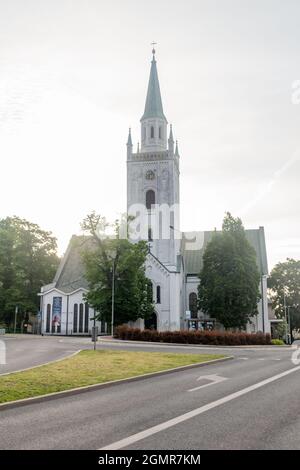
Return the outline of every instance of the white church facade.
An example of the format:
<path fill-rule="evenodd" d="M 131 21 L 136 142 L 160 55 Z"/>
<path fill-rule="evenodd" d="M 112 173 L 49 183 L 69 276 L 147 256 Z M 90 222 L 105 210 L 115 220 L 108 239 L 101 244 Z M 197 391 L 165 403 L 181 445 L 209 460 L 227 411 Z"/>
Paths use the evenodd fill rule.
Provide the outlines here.
<path fill-rule="evenodd" d="M 127 143 L 127 213 L 135 216 L 143 214 L 139 233 L 135 232 L 131 242 L 141 239 L 147 239 L 149 247 L 146 264 L 146 275 L 152 281 L 155 315 L 144 323 L 143 319 L 137 322 L 135 326 L 156 328 L 161 331 L 191 328 L 198 329 L 220 327 L 213 318 L 209 318 L 197 309 L 197 292 L 204 251 L 214 232 L 180 232 L 180 157 L 177 142 L 174 141 L 172 126 L 169 126 L 163 110 L 154 49 L 144 113 L 141 119 L 141 144 L 134 153 L 130 130 Z M 45 334 L 89 335 L 94 322 L 95 312 L 83 301 L 88 288 L 80 253 L 82 245 L 86 242 L 86 237 L 73 236 L 52 283 L 41 288 L 42 331 Z M 258 305 L 258 313 L 246 327 L 249 332 L 270 332 L 270 322 L 268 316 L 267 281 L 268 269 L 264 228 L 246 230 L 247 238 L 256 251 L 257 261 L 261 276 L 261 299 Z M 107 325 L 97 321 L 101 333 L 107 333 Z"/>

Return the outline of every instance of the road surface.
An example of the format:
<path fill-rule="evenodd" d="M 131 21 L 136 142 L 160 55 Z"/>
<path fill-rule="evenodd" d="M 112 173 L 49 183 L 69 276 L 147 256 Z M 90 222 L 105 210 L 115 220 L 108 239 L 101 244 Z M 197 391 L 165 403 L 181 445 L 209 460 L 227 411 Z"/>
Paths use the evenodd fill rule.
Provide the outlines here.
<path fill-rule="evenodd" d="M 120 385 L 100 390 L 37 404 L 33 404 L 1 411 L 0 423 L 0 449 L 172 449 L 300 449 L 300 367 L 291 362 L 291 349 L 269 348 L 244 349 L 226 348 L 227 352 L 236 356 L 231 361 Z M 41 348 L 41 344 L 50 349 L 52 357 L 91 345 L 85 339 L 66 338 L 61 342 L 56 338 L 45 338 L 37 341 L 36 348 Z M 201 352 L 198 348 L 101 343 L 98 347 L 172 351 Z M 212 353 L 216 349 L 208 348 Z"/>

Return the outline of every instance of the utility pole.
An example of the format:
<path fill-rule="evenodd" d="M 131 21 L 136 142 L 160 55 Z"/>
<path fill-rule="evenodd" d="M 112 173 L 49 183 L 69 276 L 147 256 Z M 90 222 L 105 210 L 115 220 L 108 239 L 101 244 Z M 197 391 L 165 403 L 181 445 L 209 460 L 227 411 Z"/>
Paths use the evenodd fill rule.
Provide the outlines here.
<path fill-rule="evenodd" d="M 284 287 L 284 305 L 285 319 L 286 337 L 286 344 L 290 344 L 290 318 L 289 311 L 290 307 L 287 306 L 286 297 L 286 291 Z"/>
<path fill-rule="evenodd" d="M 15 309 L 14 324 L 14 334 L 16 334 L 16 329 L 17 319 L 18 309 L 18 305 L 16 305 Z"/>
<path fill-rule="evenodd" d="M 114 332 L 114 310 L 115 284 L 115 260 L 113 257 L 112 266 L 112 302 L 111 321 L 111 334 L 113 338 Z"/>

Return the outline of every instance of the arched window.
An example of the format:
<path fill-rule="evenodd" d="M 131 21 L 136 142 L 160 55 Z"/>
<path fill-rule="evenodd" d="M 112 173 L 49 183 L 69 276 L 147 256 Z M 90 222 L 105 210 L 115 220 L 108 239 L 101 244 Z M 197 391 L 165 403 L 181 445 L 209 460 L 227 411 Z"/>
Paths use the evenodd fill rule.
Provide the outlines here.
<path fill-rule="evenodd" d="M 148 295 L 148 299 L 151 301 L 153 301 L 153 285 L 151 281 L 149 280 L 148 279 L 147 287 Z"/>
<path fill-rule="evenodd" d="M 152 234 L 152 229 L 150 228 L 148 228 L 148 240 L 149 242 L 153 241 Z"/>
<path fill-rule="evenodd" d="M 197 295 L 195 292 L 191 292 L 189 296 L 189 309 L 191 313 L 191 318 L 197 318 L 198 310 L 197 299 Z"/>
<path fill-rule="evenodd" d="M 156 303 L 159 304 L 161 303 L 161 287 L 158 285 L 156 288 Z"/>
<path fill-rule="evenodd" d="M 149 211 L 151 208 L 151 206 L 155 204 L 155 192 L 152 190 L 148 190 L 146 193 L 146 207 Z"/>
<path fill-rule="evenodd" d="M 151 133 L 150 133 L 152 140 L 154 137 L 154 126 L 151 126 Z"/>
<path fill-rule="evenodd" d="M 49 333 L 50 331 L 51 312 L 51 304 L 47 304 L 47 308 L 46 323 L 46 332 Z"/>
<path fill-rule="evenodd" d="M 84 332 L 87 333 L 88 333 L 89 321 L 89 307 L 88 303 L 85 303 L 85 313 L 84 328 Z"/>
<path fill-rule="evenodd" d="M 162 139 L 162 128 L 160 125 L 159 130 L 159 139 Z"/>
<path fill-rule="evenodd" d="M 82 333 L 83 331 L 83 305 L 84 304 L 80 303 L 79 308 L 79 333 Z"/>
<path fill-rule="evenodd" d="M 78 303 L 74 304 L 73 321 L 73 332 L 76 333 L 77 333 L 78 323 L 78 304 L 76 304 Z"/>

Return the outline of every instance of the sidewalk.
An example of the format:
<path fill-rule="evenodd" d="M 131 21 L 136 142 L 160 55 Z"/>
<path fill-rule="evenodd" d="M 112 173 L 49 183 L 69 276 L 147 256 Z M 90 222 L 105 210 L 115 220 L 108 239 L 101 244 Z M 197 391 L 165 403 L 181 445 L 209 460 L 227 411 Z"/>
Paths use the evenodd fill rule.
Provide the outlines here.
<path fill-rule="evenodd" d="M 202 348 L 221 349 L 228 348 L 233 349 L 231 348 L 238 349 L 265 349 L 270 350 L 289 349 L 293 349 L 293 347 L 289 345 L 276 346 L 272 345 L 240 345 L 236 346 L 234 345 L 213 345 L 185 343 L 176 343 L 158 342 L 142 341 L 128 340 L 124 340 L 116 339 L 111 336 L 102 336 L 98 338 L 99 342 L 107 343 L 120 344 L 137 344 L 153 346 L 161 346 L 168 347 L 168 346 Z"/>

